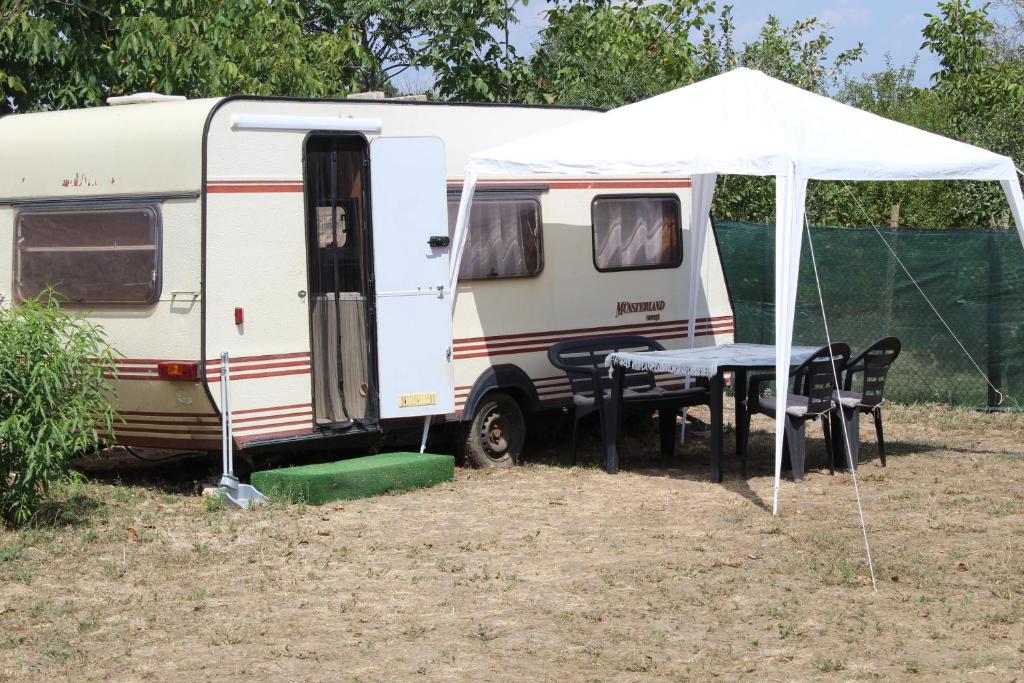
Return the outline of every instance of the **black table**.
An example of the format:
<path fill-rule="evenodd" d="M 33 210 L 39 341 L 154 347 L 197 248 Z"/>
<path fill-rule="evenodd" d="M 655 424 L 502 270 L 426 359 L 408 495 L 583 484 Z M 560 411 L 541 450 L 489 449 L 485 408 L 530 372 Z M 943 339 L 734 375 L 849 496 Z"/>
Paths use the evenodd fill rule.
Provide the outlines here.
<path fill-rule="evenodd" d="M 709 377 L 710 388 L 711 435 L 710 439 L 712 478 L 715 483 L 722 482 L 723 416 L 724 374 L 732 372 L 735 395 L 735 417 L 737 428 L 737 455 L 742 459 L 742 448 L 747 438 L 740 431 L 746 428 L 746 398 L 748 374 L 754 370 L 775 370 L 775 349 L 774 345 L 748 344 L 743 343 L 667 351 L 624 353 L 609 354 L 606 364 L 612 369 L 612 385 L 605 406 L 604 435 L 606 472 L 613 473 L 618 472 L 618 442 L 621 413 L 623 378 L 626 369 L 670 372 L 680 375 Z M 793 346 L 791 353 L 791 368 L 808 360 L 819 347 Z"/>

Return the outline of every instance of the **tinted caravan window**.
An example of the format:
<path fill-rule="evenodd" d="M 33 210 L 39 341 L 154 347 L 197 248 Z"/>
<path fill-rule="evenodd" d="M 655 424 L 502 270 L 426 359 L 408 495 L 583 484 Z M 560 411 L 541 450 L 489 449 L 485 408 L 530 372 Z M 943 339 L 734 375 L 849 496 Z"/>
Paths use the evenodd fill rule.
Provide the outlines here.
<path fill-rule="evenodd" d="M 121 205 L 105 207 L 90 207 L 27 209 L 18 214 L 16 222 L 16 294 L 21 299 L 33 298 L 52 286 L 60 299 L 71 303 L 152 304 L 159 298 L 160 272 L 160 214 L 158 205 Z"/>

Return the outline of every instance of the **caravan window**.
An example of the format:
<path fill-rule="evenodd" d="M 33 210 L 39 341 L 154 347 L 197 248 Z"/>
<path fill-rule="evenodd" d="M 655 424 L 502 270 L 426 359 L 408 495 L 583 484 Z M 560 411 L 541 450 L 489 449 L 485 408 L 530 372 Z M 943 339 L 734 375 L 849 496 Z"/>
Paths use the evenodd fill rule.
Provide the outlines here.
<path fill-rule="evenodd" d="M 676 195 L 652 196 L 599 196 L 592 201 L 593 257 L 597 271 L 607 271 L 679 267 L 682 262 L 680 203 Z"/>
<path fill-rule="evenodd" d="M 543 267 L 542 225 L 540 203 L 537 195 L 502 191 L 477 191 L 474 197 L 459 275 L 460 280 L 488 279 L 531 276 L 540 273 Z M 449 221 L 449 234 L 453 235 L 459 207 L 459 194 L 449 195 L 448 213 Z"/>
<path fill-rule="evenodd" d="M 22 299 L 33 298 L 52 286 L 61 299 L 70 303 L 111 304 L 151 304 L 159 297 L 160 215 L 158 205 L 134 205 L 116 204 L 21 210 L 16 217 L 16 295 Z"/>

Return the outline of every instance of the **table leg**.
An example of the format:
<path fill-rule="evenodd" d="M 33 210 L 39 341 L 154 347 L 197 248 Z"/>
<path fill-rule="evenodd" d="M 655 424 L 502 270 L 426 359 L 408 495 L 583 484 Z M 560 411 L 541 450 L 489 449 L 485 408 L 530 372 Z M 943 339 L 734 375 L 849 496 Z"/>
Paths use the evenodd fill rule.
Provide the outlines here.
<path fill-rule="evenodd" d="M 711 439 L 710 438 L 711 454 L 712 480 L 716 483 L 721 483 L 723 479 L 722 464 L 723 418 L 722 414 L 723 392 L 723 374 L 720 370 L 710 380 L 710 387 Z"/>
<path fill-rule="evenodd" d="M 614 367 L 610 391 L 604 403 L 604 413 L 602 423 L 605 452 L 605 469 L 608 474 L 618 473 L 618 454 L 617 449 L 619 434 L 622 392 L 625 369 L 620 367 Z"/>
<path fill-rule="evenodd" d="M 747 415 L 746 397 L 747 389 L 747 372 L 745 368 L 739 368 L 733 371 L 733 386 L 735 394 L 736 447 L 736 454 L 742 465 L 744 478 L 747 474 L 746 442 L 748 437 L 749 421 Z"/>

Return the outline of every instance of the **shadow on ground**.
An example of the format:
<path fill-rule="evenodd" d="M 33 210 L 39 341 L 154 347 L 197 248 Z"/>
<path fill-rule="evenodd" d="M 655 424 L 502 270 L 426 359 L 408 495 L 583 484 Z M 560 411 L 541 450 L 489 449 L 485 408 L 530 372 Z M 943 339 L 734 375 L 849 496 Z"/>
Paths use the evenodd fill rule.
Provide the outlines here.
<path fill-rule="evenodd" d="M 683 444 L 677 446 L 675 456 L 670 461 L 660 455 L 656 421 L 642 414 L 624 417 L 619 453 L 621 470 L 636 474 L 708 483 L 711 477 L 711 462 L 708 439 L 704 435 L 688 435 Z M 741 465 L 736 454 L 735 429 L 731 423 L 725 427 L 723 460 L 724 488 L 765 509 L 770 509 L 770 501 L 766 501 L 748 485 L 748 478 L 773 476 L 774 433 L 768 429 L 752 428 L 749 444 L 748 477 L 743 477 Z M 528 443 L 524 462 L 567 467 L 572 466 L 572 421 L 569 415 L 554 415 L 545 418 L 541 428 L 533 432 L 545 435 Z M 581 423 L 578 450 L 574 466 L 603 469 L 604 459 L 598 418 L 595 414 Z M 887 459 L 937 451 L 946 451 L 976 454 L 1007 455 L 1002 452 L 951 448 L 923 441 L 909 440 L 893 440 L 886 443 Z M 827 456 L 820 427 L 812 424 L 808 430 L 807 473 L 827 473 Z M 859 463 L 868 463 L 878 459 L 878 451 L 872 431 L 869 439 L 862 434 Z M 784 462 L 783 477 L 790 477 L 789 462 Z"/>

